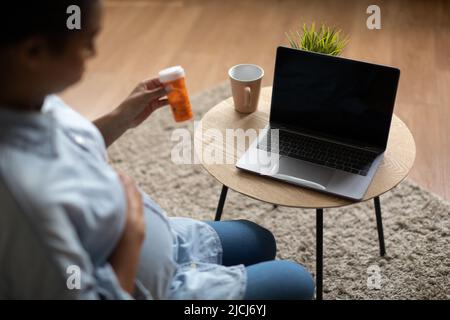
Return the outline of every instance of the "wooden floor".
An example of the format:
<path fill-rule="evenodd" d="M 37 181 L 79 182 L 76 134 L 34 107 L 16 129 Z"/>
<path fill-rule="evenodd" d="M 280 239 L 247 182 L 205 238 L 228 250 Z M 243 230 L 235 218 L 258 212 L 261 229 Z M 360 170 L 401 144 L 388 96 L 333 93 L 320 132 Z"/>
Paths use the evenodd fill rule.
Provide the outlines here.
<path fill-rule="evenodd" d="M 105 4 L 106 12 L 104 30 L 98 41 L 98 55 L 90 64 L 83 82 L 63 94 L 65 99 L 89 118 L 94 118 L 116 106 L 139 80 L 153 76 L 163 67 L 180 64 L 187 70 L 188 87 L 192 95 L 227 80 L 227 71 L 230 66 L 240 63 L 253 63 L 261 65 L 265 70 L 264 85 L 272 85 L 275 50 L 276 46 L 288 44 L 284 33 L 306 22 L 326 23 L 336 25 L 351 36 L 351 41 L 342 56 L 400 67 L 402 73 L 395 111 L 412 130 L 417 143 L 417 159 L 409 178 L 450 201 L 450 1 L 429 0 L 377 1 L 381 9 L 382 30 L 367 30 L 366 25 L 366 8 L 374 1 L 302 0 L 172 0 L 106 0 Z"/>

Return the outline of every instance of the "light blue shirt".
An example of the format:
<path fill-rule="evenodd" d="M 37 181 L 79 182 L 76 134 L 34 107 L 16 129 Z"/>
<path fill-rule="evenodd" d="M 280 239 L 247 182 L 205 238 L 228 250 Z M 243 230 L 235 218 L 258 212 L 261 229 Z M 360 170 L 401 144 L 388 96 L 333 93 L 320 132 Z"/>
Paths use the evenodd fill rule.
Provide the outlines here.
<path fill-rule="evenodd" d="M 130 296 L 121 288 L 108 259 L 120 238 L 125 223 L 126 209 L 126 199 L 122 185 L 116 172 L 108 165 L 105 145 L 101 134 L 93 124 L 71 109 L 57 96 L 48 96 L 41 112 L 25 113 L 0 108 L 0 298 L 27 299 L 205 299 L 242 299 L 245 293 L 246 273 L 243 265 L 228 267 L 220 265 L 222 258 L 222 247 L 217 233 L 206 223 L 188 218 L 168 218 L 162 209 L 143 192 L 147 233 L 142 248 L 134 296 Z"/>

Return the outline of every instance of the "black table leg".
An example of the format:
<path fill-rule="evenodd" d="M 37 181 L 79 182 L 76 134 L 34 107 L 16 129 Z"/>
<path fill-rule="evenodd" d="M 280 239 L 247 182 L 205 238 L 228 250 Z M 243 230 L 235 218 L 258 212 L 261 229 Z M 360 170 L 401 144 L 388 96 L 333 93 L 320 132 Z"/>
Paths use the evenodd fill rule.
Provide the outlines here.
<path fill-rule="evenodd" d="M 379 241 L 380 251 L 380 255 L 383 256 L 385 255 L 385 250 L 384 235 L 382 221 L 381 210 L 380 201 L 379 197 L 375 197 L 374 200 L 375 211 L 376 215 L 377 227 Z"/>
<path fill-rule="evenodd" d="M 316 300 L 323 300 L 323 209 L 321 208 L 316 209 Z M 380 255 L 383 256 L 385 255 L 384 235 L 382 221 L 380 201 L 379 197 L 375 197 L 374 202 L 376 215 L 377 227 L 380 249 Z M 223 185 L 215 217 L 215 221 L 220 221 L 228 190 L 227 186 Z"/>
<path fill-rule="evenodd" d="M 228 189 L 228 187 L 224 185 L 223 185 L 218 205 L 216 212 L 215 221 L 220 221 L 223 210 L 223 209 L 225 202 Z"/>
<path fill-rule="evenodd" d="M 323 280 L 323 209 L 316 209 L 316 300 L 322 300 Z"/>

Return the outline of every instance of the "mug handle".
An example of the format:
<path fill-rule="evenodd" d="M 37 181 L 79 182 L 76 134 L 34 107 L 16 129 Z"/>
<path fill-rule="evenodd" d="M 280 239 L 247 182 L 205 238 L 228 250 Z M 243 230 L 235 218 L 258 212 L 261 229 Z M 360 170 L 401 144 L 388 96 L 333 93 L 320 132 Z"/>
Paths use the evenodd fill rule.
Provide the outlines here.
<path fill-rule="evenodd" d="M 251 88 L 249 87 L 245 87 L 245 98 L 244 103 L 246 108 L 249 108 L 251 104 Z"/>

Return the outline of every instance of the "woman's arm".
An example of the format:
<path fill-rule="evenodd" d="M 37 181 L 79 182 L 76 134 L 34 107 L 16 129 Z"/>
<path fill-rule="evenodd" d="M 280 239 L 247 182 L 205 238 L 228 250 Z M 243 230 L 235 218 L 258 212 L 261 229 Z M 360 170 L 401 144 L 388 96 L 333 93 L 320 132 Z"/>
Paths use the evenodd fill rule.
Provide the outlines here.
<path fill-rule="evenodd" d="M 129 129 L 137 126 L 143 122 L 154 111 L 159 108 L 168 104 L 167 98 L 163 98 L 169 91 L 165 88 L 162 85 L 157 78 L 152 79 L 141 82 L 132 92 L 118 107 L 108 114 L 99 118 L 93 122 L 97 127 L 103 136 L 107 147 L 110 145 Z"/>
<path fill-rule="evenodd" d="M 13 194 L 11 190 L 23 190 L 0 179 L 0 201 L 2 210 L 0 216 L 0 233 L 2 241 L 0 248 L 0 299 L 84 299 L 128 299 L 132 296 L 123 290 L 125 286 L 111 263 L 95 267 L 88 253 L 82 245 L 78 234 L 63 205 L 49 205 L 45 201 L 41 204 L 30 202 L 29 198 Z"/>

